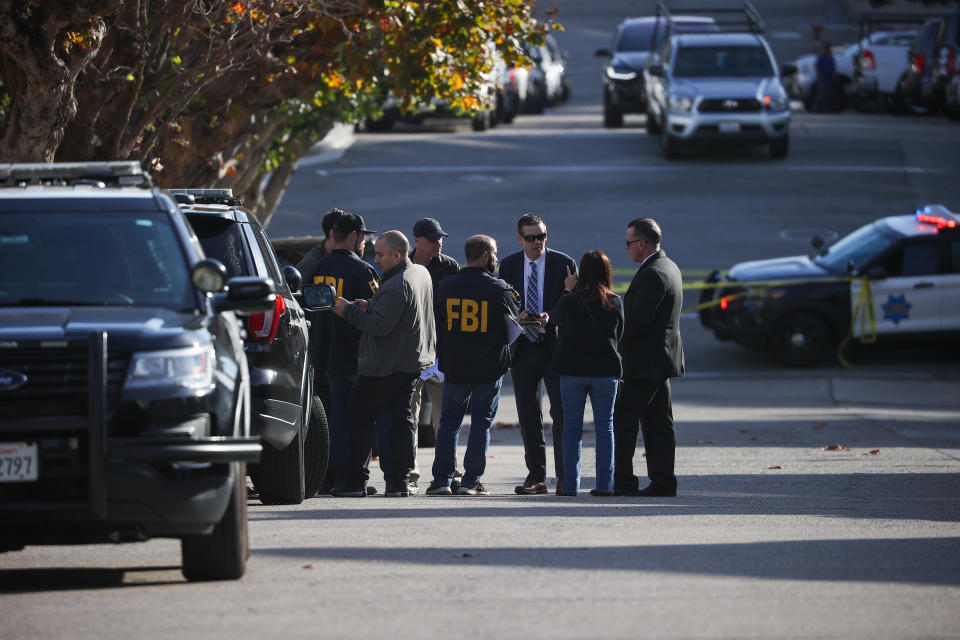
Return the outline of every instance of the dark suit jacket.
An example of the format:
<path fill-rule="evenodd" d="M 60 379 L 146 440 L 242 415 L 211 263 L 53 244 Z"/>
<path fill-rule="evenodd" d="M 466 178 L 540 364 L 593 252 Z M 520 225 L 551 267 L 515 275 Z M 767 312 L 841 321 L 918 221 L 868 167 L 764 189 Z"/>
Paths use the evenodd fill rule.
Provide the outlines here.
<path fill-rule="evenodd" d="M 680 271 L 675 263 L 661 250 L 655 254 L 636 272 L 623 299 L 625 320 L 624 331 L 620 344 L 620 350 L 623 361 L 624 378 L 660 381 L 683 375 L 685 366 L 679 323 L 682 304 L 682 281 Z"/>
<path fill-rule="evenodd" d="M 548 248 L 545 255 L 543 303 L 542 311 L 546 311 L 552 318 L 555 308 L 563 294 L 564 281 L 567 276 L 568 265 L 571 272 L 576 273 L 577 263 L 569 256 L 561 252 L 552 250 Z M 499 277 L 504 280 L 520 294 L 520 308 L 526 308 L 526 296 L 524 276 L 524 266 L 526 258 L 522 250 L 504 258 L 500 263 Z M 545 328 L 544 347 L 551 353 L 557 341 L 557 327 L 551 320 Z"/>

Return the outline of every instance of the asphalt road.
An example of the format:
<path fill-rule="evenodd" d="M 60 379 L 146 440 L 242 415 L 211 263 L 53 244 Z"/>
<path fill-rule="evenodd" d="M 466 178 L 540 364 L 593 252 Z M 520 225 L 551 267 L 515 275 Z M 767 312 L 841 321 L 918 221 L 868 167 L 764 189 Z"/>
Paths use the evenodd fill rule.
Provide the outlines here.
<path fill-rule="evenodd" d="M 593 638 L 598 637 L 960 637 L 960 415 L 958 358 L 942 349 L 856 353 L 853 372 L 831 365 L 804 371 L 784 370 L 766 356 L 714 341 L 688 317 L 682 325 L 690 375 L 674 384 L 680 496 L 672 500 L 516 497 L 511 490 L 525 475 L 513 401 L 506 387 L 484 479 L 494 495 L 488 498 L 312 499 L 296 507 L 250 506 L 252 552 L 248 572 L 240 582 L 185 584 L 180 574 L 178 543 L 161 540 L 138 545 L 32 548 L 0 555 L 0 638 L 361 637 Z M 550 246 L 577 257 L 592 247 L 607 251 L 618 268 L 630 269 L 622 245 L 625 223 L 646 214 L 663 224 L 665 248 L 690 277 L 740 261 L 806 251 L 810 232 L 845 233 L 873 219 L 937 201 L 960 210 L 960 127 L 944 120 L 850 113 L 822 116 L 795 114 L 790 158 L 773 162 L 764 150 L 713 153 L 668 163 L 645 132 L 642 116 L 629 117 L 622 131 L 601 128 L 599 60 L 591 56 L 623 16 L 648 13 L 653 2 L 561 0 L 561 47 L 570 52 L 573 99 L 543 116 L 520 116 L 514 124 L 481 134 L 407 128 L 386 134 L 358 133 L 351 146 L 328 162 L 303 163 L 268 231 L 275 236 L 318 234 L 321 215 L 333 205 L 363 214 L 371 228 L 406 231 L 419 216 L 437 217 L 451 234 L 446 252 L 458 257 L 465 237 L 481 232 L 497 237 L 503 255 L 517 249 L 514 230 L 519 214 L 535 210 L 548 220 Z M 808 51 L 809 24 L 822 21 L 837 34 L 846 33 L 839 4 L 830 0 L 759 0 L 776 52 L 783 59 Z M 593 488 L 592 435 L 586 435 L 583 490 Z M 421 466 L 428 470 L 433 452 L 421 450 Z"/>

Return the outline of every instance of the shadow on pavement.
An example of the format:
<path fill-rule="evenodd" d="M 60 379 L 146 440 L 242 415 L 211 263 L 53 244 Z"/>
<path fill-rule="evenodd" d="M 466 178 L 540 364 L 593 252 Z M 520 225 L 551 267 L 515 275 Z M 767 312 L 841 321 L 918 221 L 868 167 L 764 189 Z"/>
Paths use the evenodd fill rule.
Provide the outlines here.
<path fill-rule="evenodd" d="M 306 559 L 317 561 L 367 561 L 379 564 L 387 562 L 414 564 L 499 567 L 526 567 L 557 570 L 602 570 L 651 572 L 793 580 L 900 583 L 951 586 L 960 585 L 960 538 L 899 538 L 895 539 L 845 539 L 781 541 L 777 542 L 579 547 L 409 548 L 308 547 L 259 549 L 253 554 Z"/>
<path fill-rule="evenodd" d="M 306 503 L 317 508 L 261 511 L 253 508 L 249 514 L 250 521 L 382 519 L 408 518 L 549 517 L 620 518 L 633 513 L 638 517 L 667 515 L 674 516 L 735 515 L 765 516 L 798 515 L 859 519 L 885 519 L 948 522 L 960 521 L 960 474 L 788 474 L 772 471 L 765 474 L 704 475 L 679 477 L 680 495 L 675 498 L 595 498 L 583 489 L 578 497 L 493 495 L 488 497 L 419 497 L 400 499 L 373 497 L 360 499 L 323 497 Z M 593 486 L 593 478 L 583 478 L 584 486 Z M 330 500 L 338 502 L 326 508 Z"/>
<path fill-rule="evenodd" d="M 185 580 L 180 573 L 182 567 L 178 566 L 104 568 L 43 568 L 0 570 L 0 593 L 24 593 L 69 590 L 154 586 L 174 584 L 184 584 Z M 166 573 L 176 571 L 176 578 L 167 578 Z M 141 574 L 132 577 L 128 574 Z"/>

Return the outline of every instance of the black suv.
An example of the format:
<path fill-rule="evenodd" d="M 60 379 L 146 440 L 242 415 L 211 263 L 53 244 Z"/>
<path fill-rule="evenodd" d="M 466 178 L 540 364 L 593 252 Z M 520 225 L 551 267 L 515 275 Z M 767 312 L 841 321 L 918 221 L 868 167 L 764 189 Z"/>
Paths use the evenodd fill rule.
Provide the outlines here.
<path fill-rule="evenodd" d="M 141 541 L 153 537 L 181 538 L 183 573 L 188 580 L 237 579 L 244 573 L 248 550 L 245 464 L 259 460 L 261 444 L 251 433 L 250 377 L 237 312 L 253 313 L 275 308 L 274 284 L 266 278 L 244 276 L 229 279 L 222 263 L 206 258 L 186 218 L 171 198 L 153 187 L 137 162 L 0 165 L 0 552 L 35 544 L 68 544 Z"/>
<path fill-rule="evenodd" d="M 263 229 L 254 216 L 242 208 L 240 200 L 228 189 L 176 189 L 168 191 L 180 204 L 198 237 L 206 255 L 222 261 L 230 277 L 253 276 L 269 278 L 276 283 L 276 303 L 270 311 L 247 317 L 244 346 L 250 370 L 252 407 L 251 432 L 262 437 L 265 446 L 259 464 L 248 469 L 261 503 L 266 504 L 298 504 L 317 493 L 327 471 L 329 450 L 328 424 L 321 400 L 314 395 L 312 368 L 308 353 L 308 321 L 294 294 L 301 287 L 301 276 L 294 266 L 279 267 L 277 258 Z"/>

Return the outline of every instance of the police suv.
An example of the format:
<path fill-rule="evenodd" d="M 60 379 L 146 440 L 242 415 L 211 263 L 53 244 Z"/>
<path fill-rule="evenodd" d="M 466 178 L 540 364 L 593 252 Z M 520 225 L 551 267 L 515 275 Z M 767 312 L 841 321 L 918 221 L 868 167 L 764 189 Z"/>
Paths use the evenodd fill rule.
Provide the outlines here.
<path fill-rule="evenodd" d="M 875 338 L 885 341 L 902 337 L 933 336 L 955 337 L 960 335 L 960 217 L 940 204 L 930 204 L 910 214 L 882 218 L 860 228 L 813 257 L 797 256 L 739 263 L 724 274 L 715 271 L 702 286 L 700 321 L 721 340 L 733 340 L 745 346 L 772 350 L 786 365 L 811 365 L 837 353 L 837 347 L 846 336 L 869 343 Z"/>
<path fill-rule="evenodd" d="M 270 311 L 277 304 L 272 280 L 249 276 L 229 278 L 223 263 L 206 257 L 186 218 L 171 197 L 156 189 L 137 161 L 65 164 L 0 164 L 0 551 L 16 550 L 28 545 L 142 541 L 156 536 L 181 539 L 183 573 L 189 580 L 238 579 L 244 572 L 248 553 L 245 463 L 258 461 L 262 445 L 250 433 L 250 378 L 238 315 Z"/>

